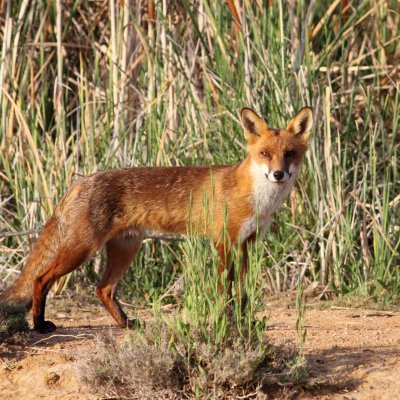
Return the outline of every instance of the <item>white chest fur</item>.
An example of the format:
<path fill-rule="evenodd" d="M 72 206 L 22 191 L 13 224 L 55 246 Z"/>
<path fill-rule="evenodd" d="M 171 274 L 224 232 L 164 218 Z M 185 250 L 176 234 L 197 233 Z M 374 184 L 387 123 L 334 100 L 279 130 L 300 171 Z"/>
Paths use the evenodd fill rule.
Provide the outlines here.
<path fill-rule="evenodd" d="M 296 173 L 293 173 L 289 179 L 283 184 L 274 183 L 268 180 L 267 175 L 269 171 L 267 165 L 259 165 L 253 161 L 250 168 L 250 173 L 253 180 L 253 192 L 252 196 L 253 208 L 253 215 L 246 219 L 242 225 L 239 234 L 239 240 L 243 241 L 258 230 L 259 234 L 263 234 L 274 212 L 282 203 L 289 193 L 294 183 Z"/>

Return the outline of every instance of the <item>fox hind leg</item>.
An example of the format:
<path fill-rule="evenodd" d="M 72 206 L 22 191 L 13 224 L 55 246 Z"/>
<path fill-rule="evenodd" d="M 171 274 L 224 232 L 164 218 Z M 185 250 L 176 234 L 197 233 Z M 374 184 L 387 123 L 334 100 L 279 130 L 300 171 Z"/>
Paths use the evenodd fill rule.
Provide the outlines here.
<path fill-rule="evenodd" d="M 47 294 L 54 282 L 61 277 L 74 270 L 93 254 L 96 249 L 80 248 L 75 248 L 72 250 L 68 248 L 59 251 L 57 256 L 53 262 L 40 274 L 35 278 L 33 285 L 33 299 L 32 310 L 34 329 L 35 330 L 41 333 L 48 333 L 56 330 L 56 325 L 50 321 L 45 321 L 45 307 Z"/>
<path fill-rule="evenodd" d="M 115 297 L 117 285 L 123 275 L 128 269 L 140 248 L 143 237 L 139 232 L 132 235 L 120 236 L 115 237 L 109 240 L 106 244 L 107 265 L 105 271 L 101 280 L 97 287 L 96 292 L 106 308 L 117 323 L 122 327 L 133 327 L 138 322 L 135 320 L 129 320 Z"/>

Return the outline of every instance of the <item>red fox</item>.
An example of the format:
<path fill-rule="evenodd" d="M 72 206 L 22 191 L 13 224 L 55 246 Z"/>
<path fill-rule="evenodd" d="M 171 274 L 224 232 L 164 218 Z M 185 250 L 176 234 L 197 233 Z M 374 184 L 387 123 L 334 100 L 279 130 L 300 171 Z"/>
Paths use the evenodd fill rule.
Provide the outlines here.
<path fill-rule="evenodd" d="M 53 323 L 45 320 L 45 309 L 46 295 L 55 281 L 78 267 L 105 244 L 107 263 L 104 274 L 96 290 L 97 294 L 111 315 L 121 327 L 133 326 L 134 321 L 128 320 L 115 295 L 117 284 L 132 262 L 141 245 L 145 232 L 186 233 L 196 225 L 201 235 L 208 235 L 214 242 L 220 257 L 219 274 L 229 267 L 229 252 L 234 244 L 242 251 L 241 277 L 245 276 L 247 269 L 247 242 L 254 241 L 258 233 L 264 231 L 271 216 L 290 191 L 307 148 L 313 121 L 312 108 L 306 107 L 299 111 L 284 129 L 273 129 L 251 109 L 245 107 L 241 112 L 241 119 L 247 144 L 247 156 L 240 164 L 226 165 L 171 167 L 137 167 L 99 172 L 79 180 L 67 191 L 41 233 L 20 276 L 11 287 L 1 294 L 0 299 L 32 307 L 33 325 L 36 331 L 46 333 L 57 329 Z M 207 208 L 212 224 L 207 223 L 203 210 L 205 196 L 212 199 Z"/>

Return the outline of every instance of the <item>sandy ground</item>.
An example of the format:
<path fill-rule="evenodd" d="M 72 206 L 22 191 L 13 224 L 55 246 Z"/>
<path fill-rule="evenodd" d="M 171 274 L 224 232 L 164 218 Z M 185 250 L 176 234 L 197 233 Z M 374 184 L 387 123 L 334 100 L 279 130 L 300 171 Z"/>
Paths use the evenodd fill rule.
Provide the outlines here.
<path fill-rule="evenodd" d="M 326 310 L 315 305 L 307 310 L 305 324 L 307 331 L 305 350 L 310 371 L 311 387 L 304 389 L 295 396 L 299 399 L 388 400 L 400 399 L 400 310 L 390 312 L 332 307 Z M 111 330 L 113 334 L 123 337 L 123 330 L 115 327 L 111 318 L 101 307 L 77 304 L 63 305 L 62 310 L 56 308 L 58 300 L 51 300 L 47 316 L 58 325 L 59 329 L 53 334 L 42 335 L 32 332 L 27 340 L 11 343 L 3 343 L 0 347 L 0 398 L 14 400 L 27 399 L 96 399 L 82 383 L 78 366 L 79 355 L 96 350 L 92 339 L 99 333 Z M 268 335 L 273 343 L 279 344 L 289 340 L 298 342 L 295 326 L 296 320 L 296 312 L 287 302 L 275 301 L 268 304 L 268 314 L 270 318 Z"/>
<path fill-rule="evenodd" d="M 390 312 L 360 309 L 352 309 L 333 307 L 328 309 L 313 308 L 307 310 L 305 325 L 307 332 L 305 351 L 310 369 L 310 379 L 313 383 L 312 389 L 298 395 L 298 399 L 387 400 L 395 400 L 400 399 L 400 312 Z M 298 342 L 295 329 L 296 313 L 294 309 L 278 308 L 270 310 L 270 324 L 269 337 L 273 343 L 281 343 L 288 339 Z"/>

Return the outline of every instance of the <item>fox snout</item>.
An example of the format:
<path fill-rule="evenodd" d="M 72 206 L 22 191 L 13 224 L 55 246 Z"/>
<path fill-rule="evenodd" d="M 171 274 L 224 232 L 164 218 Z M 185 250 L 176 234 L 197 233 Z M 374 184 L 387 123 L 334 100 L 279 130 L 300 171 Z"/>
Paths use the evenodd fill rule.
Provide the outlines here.
<path fill-rule="evenodd" d="M 288 181 L 292 174 L 286 171 L 282 170 L 273 170 L 266 173 L 266 175 L 267 179 L 272 182 L 275 183 L 284 183 L 287 181 Z"/>
<path fill-rule="evenodd" d="M 279 171 L 277 171 L 273 172 L 273 177 L 278 181 L 282 180 L 284 177 L 284 173 L 285 172 L 277 170 Z"/>

